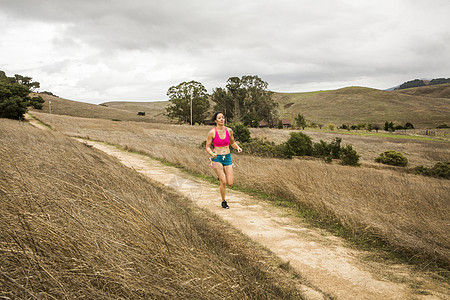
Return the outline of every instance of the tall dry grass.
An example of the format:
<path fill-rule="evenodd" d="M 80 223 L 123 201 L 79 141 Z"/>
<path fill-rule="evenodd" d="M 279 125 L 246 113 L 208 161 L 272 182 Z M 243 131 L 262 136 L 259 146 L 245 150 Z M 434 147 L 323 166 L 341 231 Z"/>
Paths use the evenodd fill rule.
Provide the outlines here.
<path fill-rule="evenodd" d="M 42 298 L 71 299 L 85 298 L 94 299 L 238 299 L 297 298 L 297 292 L 286 284 L 293 285 L 292 281 L 283 282 L 280 268 L 261 268 L 257 261 L 270 254 L 258 250 L 236 234 L 227 233 L 226 226 L 196 210 L 190 202 L 177 196 L 122 165 L 116 160 L 71 139 L 60 133 L 40 130 L 16 121 L 0 119 L 0 256 L 0 297 L 15 299 Z"/>
<path fill-rule="evenodd" d="M 234 154 L 236 185 L 257 190 L 290 199 L 312 208 L 325 215 L 332 216 L 356 230 L 368 231 L 375 234 L 396 248 L 407 251 L 416 255 L 439 261 L 446 266 L 450 265 L 450 236 L 449 232 L 450 198 L 450 181 L 392 171 L 331 165 L 316 161 L 267 159 Z M 121 145 L 179 165 L 204 175 L 213 176 L 205 150 L 197 147 L 207 134 L 208 128 L 179 126 L 166 127 L 164 124 L 154 128 L 148 124 L 116 123 L 63 117 L 51 118 L 43 114 L 38 116 L 59 130 L 72 134 Z"/>

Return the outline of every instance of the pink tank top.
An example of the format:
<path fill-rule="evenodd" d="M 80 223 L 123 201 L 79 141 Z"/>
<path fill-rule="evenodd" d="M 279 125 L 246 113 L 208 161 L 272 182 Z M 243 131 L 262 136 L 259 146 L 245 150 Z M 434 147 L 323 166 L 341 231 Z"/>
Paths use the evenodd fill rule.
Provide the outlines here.
<path fill-rule="evenodd" d="M 223 139 L 220 138 L 218 132 L 216 128 L 215 129 L 215 135 L 213 141 L 215 147 L 224 147 L 229 145 L 230 143 L 230 137 L 227 128 L 226 129 L 226 137 Z"/>

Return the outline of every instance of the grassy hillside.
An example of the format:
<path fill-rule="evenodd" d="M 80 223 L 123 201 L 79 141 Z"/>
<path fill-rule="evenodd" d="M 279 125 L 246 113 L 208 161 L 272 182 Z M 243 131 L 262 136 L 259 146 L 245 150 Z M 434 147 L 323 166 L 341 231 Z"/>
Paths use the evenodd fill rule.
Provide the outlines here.
<path fill-rule="evenodd" d="M 270 253 L 251 243 L 219 220 L 198 209 L 188 200 L 177 196 L 122 165 L 112 158 L 56 132 L 43 131 L 17 121 L 0 119 L 0 239 L 0 298 L 11 299 L 250 299 L 298 299 L 299 295 L 293 288 L 300 280 L 278 267 L 279 263 Z"/>
<path fill-rule="evenodd" d="M 450 123 L 450 98 L 435 98 L 425 97 L 421 95 L 413 95 L 397 92 L 391 92 L 361 87 L 348 87 L 337 90 L 308 93 L 279 93 L 275 94 L 276 101 L 280 103 L 280 107 L 281 115 L 294 121 L 295 116 L 299 113 L 303 114 L 308 121 L 326 125 L 331 123 L 335 125 L 364 123 L 377 123 L 381 125 L 386 121 L 391 121 L 402 124 L 410 122 L 417 127 L 433 127 L 445 123 Z"/>
<path fill-rule="evenodd" d="M 144 110 L 140 107 L 134 107 L 132 108 L 128 105 L 120 105 L 116 106 L 107 104 L 103 105 L 97 105 L 75 101 L 65 99 L 45 94 L 39 94 L 45 101 L 42 111 L 50 113 L 49 101 L 51 101 L 51 110 L 52 114 L 75 116 L 81 117 L 96 118 L 112 120 L 147 122 L 168 122 L 169 120 L 163 116 L 161 116 L 162 108 L 156 111 L 148 109 Z M 140 111 L 146 111 L 146 116 L 139 116 L 136 114 Z"/>
<path fill-rule="evenodd" d="M 125 110 L 133 112 L 145 112 L 152 120 L 156 120 L 162 122 L 167 122 L 167 118 L 163 115 L 166 113 L 165 107 L 170 103 L 167 101 L 143 102 L 137 102 L 117 101 L 112 102 L 108 102 L 101 104 L 111 108 Z"/>
<path fill-rule="evenodd" d="M 321 161 L 291 160 L 273 159 L 245 156 L 245 148 L 242 154 L 233 154 L 233 161 L 236 165 L 235 172 L 236 185 L 248 189 L 287 199 L 292 202 L 316 210 L 323 218 L 330 217 L 349 227 L 355 232 L 371 232 L 385 241 L 394 248 L 407 251 L 412 257 L 425 257 L 440 261 L 448 267 L 450 263 L 450 240 L 448 228 L 450 184 L 445 180 L 403 173 L 396 170 L 401 168 L 379 169 L 350 167 L 326 164 Z M 205 150 L 199 146 L 206 138 L 210 126 L 188 126 L 110 121 L 78 118 L 74 120 L 65 116 L 51 117 L 47 114 L 38 114 L 39 118 L 60 132 L 115 144 L 167 161 L 204 176 L 215 178 Z M 450 154 L 447 142 L 354 136 L 341 136 L 345 145 L 350 137 L 357 150 L 365 159 L 378 155 L 383 151 L 391 149 L 399 150 L 407 156 L 411 164 L 450 159 Z M 282 135 L 280 140 L 285 140 L 290 130 L 282 130 L 254 129 L 251 134 L 256 136 L 258 131 L 274 140 L 277 134 Z M 314 139 L 324 139 L 328 141 L 339 135 L 332 136 L 318 136 Z"/>

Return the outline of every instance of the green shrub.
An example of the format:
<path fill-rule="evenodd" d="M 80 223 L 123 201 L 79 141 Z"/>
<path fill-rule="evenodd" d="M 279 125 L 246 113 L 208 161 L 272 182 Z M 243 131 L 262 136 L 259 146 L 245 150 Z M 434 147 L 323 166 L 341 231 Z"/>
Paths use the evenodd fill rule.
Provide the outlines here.
<path fill-rule="evenodd" d="M 356 150 L 353 149 L 352 145 L 345 145 L 347 146 L 341 148 L 340 152 L 341 164 L 344 165 L 354 166 L 358 166 L 360 165 L 359 160 L 360 156 L 357 154 Z"/>
<path fill-rule="evenodd" d="M 407 158 L 405 157 L 400 153 L 393 150 L 389 150 L 382 153 L 381 153 L 379 157 L 375 159 L 376 162 L 395 166 L 405 166 L 409 163 L 408 162 Z"/>
<path fill-rule="evenodd" d="M 277 124 L 277 129 L 283 129 L 284 126 L 283 125 L 282 120 L 279 120 Z"/>
<path fill-rule="evenodd" d="M 251 139 L 251 141 L 242 144 L 241 147 L 245 148 L 245 153 L 251 155 L 259 156 L 264 157 L 274 157 L 273 150 L 273 146 L 274 148 L 275 144 L 266 140 L 260 139 Z"/>
<path fill-rule="evenodd" d="M 335 159 L 338 159 L 340 156 L 341 150 L 341 146 L 340 146 L 342 139 L 342 138 L 337 137 L 330 143 L 330 147 L 331 157 Z"/>
<path fill-rule="evenodd" d="M 293 156 L 308 156 L 312 155 L 313 151 L 312 139 L 307 135 L 303 133 L 299 132 L 292 132 L 289 139 L 285 142 L 284 146 L 284 153 L 286 157 L 290 158 Z"/>
<path fill-rule="evenodd" d="M 450 161 L 445 161 L 447 162 L 440 162 L 436 163 L 433 167 L 429 168 L 422 166 L 418 166 L 414 168 L 415 173 L 417 174 L 434 177 L 448 179 L 450 179 Z"/>
<path fill-rule="evenodd" d="M 236 123 L 230 126 L 229 126 L 233 131 L 234 139 L 239 142 L 244 143 L 246 143 L 250 141 L 251 137 L 250 138 L 251 135 L 249 130 L 248 127 L 241 123 Z"/>
<path fill-rule="evenodd" d="M 330 143 L 328 143 L 322 140 L 321 139 L 319 143 L 314 143 L 313 146 L 313 154 L 314 156 L 323 158 L 327 163 L 331 163 L 332 159 L 336 159 L 340 158 L 340 154 L 341 150 L 340 144 L 342 140 L 341 138 L 336 138 Z"/>
<path fill-rule="evenodd" d="M 321 139 L 319 143 L 314 143 L 313 146 L 313 152 L 314 156 L 320 157 L 324 157 L 323 158 L 331 156 L 331 149 L 330 144 L 322 140 Z"/>

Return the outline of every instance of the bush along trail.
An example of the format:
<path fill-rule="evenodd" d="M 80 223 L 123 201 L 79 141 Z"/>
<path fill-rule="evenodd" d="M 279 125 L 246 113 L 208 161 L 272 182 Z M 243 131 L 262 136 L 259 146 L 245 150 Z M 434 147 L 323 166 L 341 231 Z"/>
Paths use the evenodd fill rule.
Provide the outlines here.
<path fill-rule="evenodd" d="M 310 286 L 304 286 L 305 295 L 312 299 L 386 299 L 448 299 L 450 294 L 444 282 L 440 284 L 406 265 L 368 261 L 364 259 L 366 253 L 348 247 L 342 239 L 332 235 L 325 230 L 314 228 L 293 215 L 285 208 L 276 207 L 269 203 L 235 190 L 229 190 L 226 195 L 231 209 L 225 210 L 220 207 L 220 197 L 218 185 L 201 180 L 174 167 L 166 165 L 145 155 L 125 151 L 116 146 L 92 141 L 79 139 L 79 141 L 117 158 L 120 162 L 158 182 L 175 190 L 201 207 L 217 215 L 258 243 L 269 249 L 310 282 Z"/>

